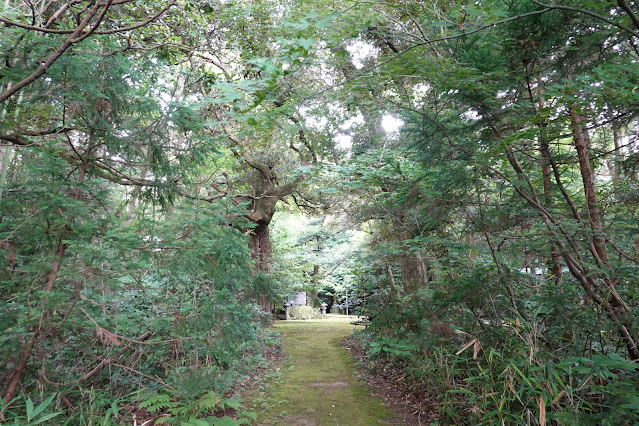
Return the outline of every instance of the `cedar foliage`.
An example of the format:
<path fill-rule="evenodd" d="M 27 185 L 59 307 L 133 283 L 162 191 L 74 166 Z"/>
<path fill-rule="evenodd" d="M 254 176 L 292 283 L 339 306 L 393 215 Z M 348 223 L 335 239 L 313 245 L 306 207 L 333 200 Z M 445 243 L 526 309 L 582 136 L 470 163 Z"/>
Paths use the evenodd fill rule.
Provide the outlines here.
<path fill-rule="evenodd" d="M 349 306 L 371 318 L 371 325 L 363 335 L 374 367 L 390 364 L 409 373 L 413 390 L 437 397 L 440 423 L 597 424 L 637 423 L 639 412 L 636 395 L 639 328 L 637 321 L 637 136 L 639 12 L 634 1 L 545 3 L 529 0 L 431 3 L 407 1 L 366 4 L 237 0 L 225 2 L 42 2 L 37 6 L 15 1 L 3 1 L 0 51 L 0 290 L 5 306 L 0 315 L 0 381 L 4 390 L 3 418 L 16 424 L 64 418 L 75 424 L 129 421 L 139 405 L 170 412 L 169 422 L 209 421 L 232 400 L 222 397 L 239 378 L 262 362 L 260 351 L 275 340 L 264 328 L 270 307 L 293 289 L 314 289 L 341 307 L 349 291 Z M 271 224 L 276 211 L 294 206 L 308 214 L 329 215 L 295 234 Z M 388 134 L 380 124 L 388 114 L 403 121 L 399 132 Z"/>

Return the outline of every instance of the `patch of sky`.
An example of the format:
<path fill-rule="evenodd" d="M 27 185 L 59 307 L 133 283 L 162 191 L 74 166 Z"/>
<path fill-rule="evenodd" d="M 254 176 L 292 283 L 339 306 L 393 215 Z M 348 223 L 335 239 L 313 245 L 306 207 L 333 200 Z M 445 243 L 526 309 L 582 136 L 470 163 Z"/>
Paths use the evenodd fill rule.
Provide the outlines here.
<path fill-rule="evenodd" d="M 382 127 L 386 133 L 393 133 L 398 132 L 403 125 L 404 121 L 389 114 L 387 114 L 382 117 L 381 124 Z"/>
<path fill-rule="evenodd" d="M 346 50 L 350 53 L 353 64 L 358 70 L 364 67 L 366 60 L 378 57 L 379 53 L 379 49 L 370 43 L 364 41 L 360 39 L 358 39 L 346 46 Z"/>

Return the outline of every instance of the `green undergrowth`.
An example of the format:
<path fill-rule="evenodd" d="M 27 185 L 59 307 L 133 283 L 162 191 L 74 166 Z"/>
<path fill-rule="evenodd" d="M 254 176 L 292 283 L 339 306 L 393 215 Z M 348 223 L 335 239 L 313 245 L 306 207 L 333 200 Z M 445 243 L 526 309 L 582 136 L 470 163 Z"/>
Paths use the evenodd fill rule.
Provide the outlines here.
<path fill-rule="evenodd" d="M 6 418 L 0 424 L 27 425 L 94 425 L 111 426 L 138 423 L 190 426 L 228 426 L 256 424 L 257 413 L 246 407 L 239 391 L 240 384 L 255 378 L 255 372 L 264 369 L 270 362 L 269 355 L 278 350 L 281 341 L 278 333 L 262 327 L 256 323 L 243 325 L 247 330 L 252 329 L 253 333 L 240 334 L 235 330 L 234 346 L 244 345 L 236 352 L 220 344 L 208 353 L 218 358 L 196 366 L 185 366 L 177 368 L 167 375 L 163 384 L 153 382 L 132 392 L 112 395 L 97 387 L 84 391 L 82 404 L 70 415 L 59 408 L 58 401 L 64 397 L 62 392 L 48 394 L 41 398 L 20 396 L 0 408 L 0 413 Z M 120 391 L 130 389 L 122 385 Z"/>
<path fill-rule="evenodd" d="M 477 326 L 468 312 L 451 310 L 447 323 L 433 317 L 432 311 L 442 316 L 441 299 L 424 292 L 420 303 L 415 295 L 411 303 L 395 304 L 386 309 L 373 312 L 373 319 L 369 327 L 355 336 L 362 341 L 367 357 L 367 367 L 374 372 L 390 367 L 404 374 L 408 386 L 417 394 L 427 394 L 438 406 L 438 420 L 439 424 L 523 425 L 534 424 L 589 425 L 639 425 L 639 404 L 638 391 L 639 365 L 615 352 L 616 348 L 610 345 L 597 348 L 594 343 L 588 351 L 584 350 L 582 340 L 566 338 L 569 330 L 577 330 L 576 326 L 568 327 L 565 320 L 546 314 L 539 308 L 528 318 L 520 317 L 487 327 Z M 581 314 L 580 321 L 591 320 L 593 329 L 605 330 L 606 324 Z M 564 306 L 553 307 L 547 298 L 548 311 L 557 312 Z M 553 346 L 558 341 L 565 342 L 563 347 Z"/>
<path fill-rule="evenodd" d="M 263 425 L 280 424 L 328 425 L 368 425 L 391 424 L 393 415 L 380 399 L 371 396 L 365 385 L 358 381 L 355 375 L 356 367 L 353 360 L 345 349 L 340 346 L 340 342 L 355 330 L 356 326 L 351 325 L 348 317 L 330 316 L 326 319 L 307 321 L 279 321 L 274 328 L 282 334 L 286 360 L 273 372 L 268 388 L 256 393 L 253 397 L 254 410 L 258 411 L 258 423 Z"/>

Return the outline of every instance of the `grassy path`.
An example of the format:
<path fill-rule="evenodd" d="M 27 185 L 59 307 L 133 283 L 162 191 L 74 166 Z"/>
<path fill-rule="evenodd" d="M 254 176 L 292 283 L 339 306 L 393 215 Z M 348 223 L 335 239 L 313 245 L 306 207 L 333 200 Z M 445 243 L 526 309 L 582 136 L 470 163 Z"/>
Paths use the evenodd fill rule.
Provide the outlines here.
<path fill-rule="evenodd" d="M 383 403 L 381 399 L 371 396 L 365 385 L 359 382 L 354 374 L 355 366 L 347 351 L 339 346 L 340 340 L 351 334 L 355 327 L 351 325 L 348 318 L 330 315 L 328 319 L 309 321 L 278 321 L 275 326 L 276 330 L 282 334 L 286 359 L 280 370 L 282 374 L 270 385 L 267 399 L 263 405 L 268 407 L 259 414 L 260 425 L 303 425 L 310 426 L 341 425 L 348 426 L 390 424 L 396 424 L 393 414 Z"/>

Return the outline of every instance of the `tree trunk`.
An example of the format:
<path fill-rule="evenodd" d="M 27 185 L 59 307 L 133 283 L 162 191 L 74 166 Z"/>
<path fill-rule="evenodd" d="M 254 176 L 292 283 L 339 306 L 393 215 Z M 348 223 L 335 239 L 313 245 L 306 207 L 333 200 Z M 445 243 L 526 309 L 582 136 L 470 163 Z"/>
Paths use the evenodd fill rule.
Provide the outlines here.
<path fill-rule="evenodd" d="M 613 121 L 611 125 L 612 127 L 613 138 L 614 148 L 614 152 L 611 160 L 607 160 L 607 165 L 609 169 L 613 182 L 617 182 L 621 173 L 620 163 L 621 157 L 621 143 L 622 134 L 620 124 Z"/>
<path fill-rule="evenodd" d="M 24 344 L 19 361 L 11 375 L 5 392 L 3 396 L 5 406 L 9 403 L 15 396 L 19 384 L 25 371 L 32 352 L 42 331 L 40 326 L 33 328 L 33 333 L 30 339 Z M 46 283 L 45 292 L 49 293 L 53 291 L 55 283 L 59 275 L 60 267 L 60 262 L 66 251 L 67 245 L 63 243 L 64 237 L 64 231 L 60 238 L 59 244 L 55 254 L 55 260 L 53 261 L 51 270 L 47 277 Z M 43 311 L 42 315 L 44 318 L 45 314 Z"/>
<path fill-rule="evenodd" d="M 573 141 L 577 152 L 587 206 L 587 211 L 592 237 L 591 252 L 600 268 L 606 270 L 610 269 L 606 247 L 601 214 L 598 203 L 592 168 L 589 158 L 588 150 L 590 143 L 589 134 L 582 124 L 582 119 L 574 105 L 568 108 L 573 134 Z M 619 328 L 620 336 L 625 343 L 631 359 L 635 360 L 639 359 L 638 334 L 635 327 L 627 318 L 628 308 L 616 290 L 616 281 L 607 277 L 600 277 L 601 281 L 605 287 L 599 290 L 599 299 L 603 302 L 603 306 L 610 318 Z M 596 288 L 597 284 L 587 272 L 582 279 L 592 281 L 588 286 Z"/>
<path fill-rule="evenodd" d="M 543 185 L 544 194 L 543 197 L 544 203 L 547 208 L 551 209 L 554 204 L 551 183 L 551 171 L 550 152 L 548 143 L 545 139 L 541 141 L 540 148 Z M 553 282 L 558 283 L 561 281 L 562 275 L 562 267 L 558 250 L 557 245 L 551 242 L 550 261 L 550 270 L 553 278 Z M 544 127 L 543 132 L 545 137 L 545 129 Z"/>
<path fill-rule="evenodd" d="M 551 167 L 551 156 L 547 130 L 547 122 L 543 120 L 537 124 L 540 129 L 540 153 L 542 174 L 543 190 L 543 199 L 545 206 L 551 210 L 554 205 L 553 193 L 551 183 L 552 172 Z M 552 282 L 557 283 L 561 281 L 563 273 L 562 269 L 561 258 L 557 245 L 551 242 L 550 258 L 549 260 L 552 277 Z M 539 111 L 545 107 L 545 100 L 544 96 L 545 88 L 545 84 L 541 74 L 537 81 L 539 91 L 537 100 Z M 534 104 L 535 100 L 531 98 L 531 102 Z"/>
<path fill-rule="evenodd" d="M 235 157 L 242 161 L 246 174 L 251 168 L 256 174 L 256 183 L 254 187 L 254 196 L 249 210 L 245 216 L 257 226 L 250 231 L 250 238 L 249 247 L 255 263 L 256 272 L 269 273 L 272 250 L 270 242 L 269 227 L 270 222 L 276 210 L 276 205 L 279 200 L 295 192 L 300 182 L 300 178 L 288 183 L 280 185 L 271 165 L 256 160 L 251 156 L 248 142 L 235 135 L 226 125 L 222 124 L 222 128 L 228 137 L 232 145 L 231 149 Z M 268 312 L 272 311 L 269 295 L 264 293 L 258 296 L 258 303 Z M 219 121 L 224 122 L 224 118 L 219 110 L 215 109 L 213 111 Z M 239 204 L 238 199 L 233 202 Z"/>
<path fill-rule="evenodd" d="M 33 350 L 42 331 L 40 324 L 33 329 L 31 338 L 25 343 L 21 352 L 19 361 L 11 374 L 6 390 L 3 396 L 5 406 L 14 398 L 21 380 L 24 374 Z M 46 278 L 45 293 L 51 293 L 58 278 L 60 270 L 60 263 L 66 252 L 68 246 L 64 242 L 69 225 L 62 230 L 55 253 L 55 258 L 51 265 L 51 270 Z M 80 173 L 78 183 L 83 183 L 88 166 L 84 162 L 80 168 Z M 73 200 L 79 200 L 81 195 L 79 187 L 74 191 Z M 75 218 L 71 215 L 66 223 L 71 224 Z M 42 312 L 42 318 L 47 316 L 46 312 Z"/>
<path fill-rule="evenodd" d="M 258 222 L 257 227 L 251 231 L 249 246 L 251 251 L 251 254 L 255 262 L 255 272 L 270 273 L 270 264 L 272 253 L 272 249 L 270 240 L 269 223 L 264 221 L 262 222 Z M 270 312 L 272 308 L 268 294 L 260 294 L 258 297 L 258 302 L 266 312 Z"/>
<path fill-rule="evenodd" d="M 425 283 L 427 278 L 424 274 L 423 262 L 420 261 L 421 255 L 403 255 L 400 263 L 401 269 L 402 283 L 405 295 L 413 294 L 418 291 L 421 286 Z"/>
<path fill-rule="evenodd" d="M 257 225 L 250 232 L 250 236 L 249 247 L 255 263 L 255 271 L 259 273 L 270 273 L 270 265 L 272 254 L 272 249 L 270 239 L 269 225 L 276 210 L 277 202 L 284 197 L 293 193 L 297 187 L 297 182 L 293 182 L 275 187 L 272 178 L 264 181 L 265 188 L 261 191 L 263 195 L 254 199 L 250 211 L 247 215 L 248 219 Z M 258 302 L 267 312 L 271 312 L 272 307 L 270 301 L 270 296 L 264 293 L 258 296 Z M 251 160 L 251 164 L 256 167 L 260 165 Z"/>
<path fill-rule="evenodd" d="M 407 253 L 401 255 L 400 259 L 401 277 L 404 295 L 409 295 L 418 291 L 427 281 L 427 273 L 422 256 L 420 252 L 415 252 L 407 251 Z M 408 240 L 411 238 L 410 232 L 403 226 L 404 217 L 400 215 L 399 219 L 400 221 L 399 225 L 400 229 L 397 234 L 397 238 L 401 242 Z"/>
<path fill-rule="evenodd" d="M 582 255 L 582 247 L 575 237 L 562 228 L 561 222 L 544 207 L 526 174 L 519 163 L 513 150 L 509 147 L 506 153 L 508 160 L 517 174 L 519 181 L 529 188 L 530 193 L 515 185 L 515 190 L 533 207 L 543 213 L 547 228 L 558 246 L 559 246 L 566 265 L 592 301 L 606 311 L 610 320 L 617 326 L 620 337 L 625 344 L 630 358 L 639 361 L 639 335 L 636 327 L 628 316 L 629 309 L 616 290 L 616 280 L 595 272 L 588 265 Z M 574 143 L 577 151 L 587 205 L 589 225 L 583 221 L 578 209 L 561 183 L 556 165 L 550 157 L 552 167 L 558 186 L 571 209 L 577 222 L 584 226 L 589 227 L 592 237 L 587 243 L 589 251 L 600 269 L 610 270 L 606 250 L 601 216 L 597 201 L 592 170 L 588 154 L 588 137 L 581 123 L 581 118 L 573 106 L 569 110 L 573 134 Z M 567 247 L 562 241 L 568 242 Z"/>
<path fill-rule="evenodd" d="M 6 186 L 7 176 L 12 154 L 12 145 L 1 145 L 0 148 L 0 199 L 2 198 L 5 186 Z"/>
<path fill-rule="evenodd" d="M 252 256 L 256 262 L 256 271 L 268 273 L 270 272 L 270 261 L 272 253 L 272 249 L 270 241 L 270 235 L 268 223 L 260 223 L 252 230 L 250 242 L 250 247 Z"/>
<path fill-rule="evenodd" d="M 577 152 L 587 206 L 588 217 L 593 235 L 592 239 L 599 263 L 605 264 L 608 259 L 606 251 L 602 221 L 597 199 L 596 192 L 591 164 L 589 159 L 588 148 L 590 141 L 587 131 L 582 125 L 582 121 L 577 109 L 573 106 L 568 109 L 572 127 L 574 144 Z"/>

